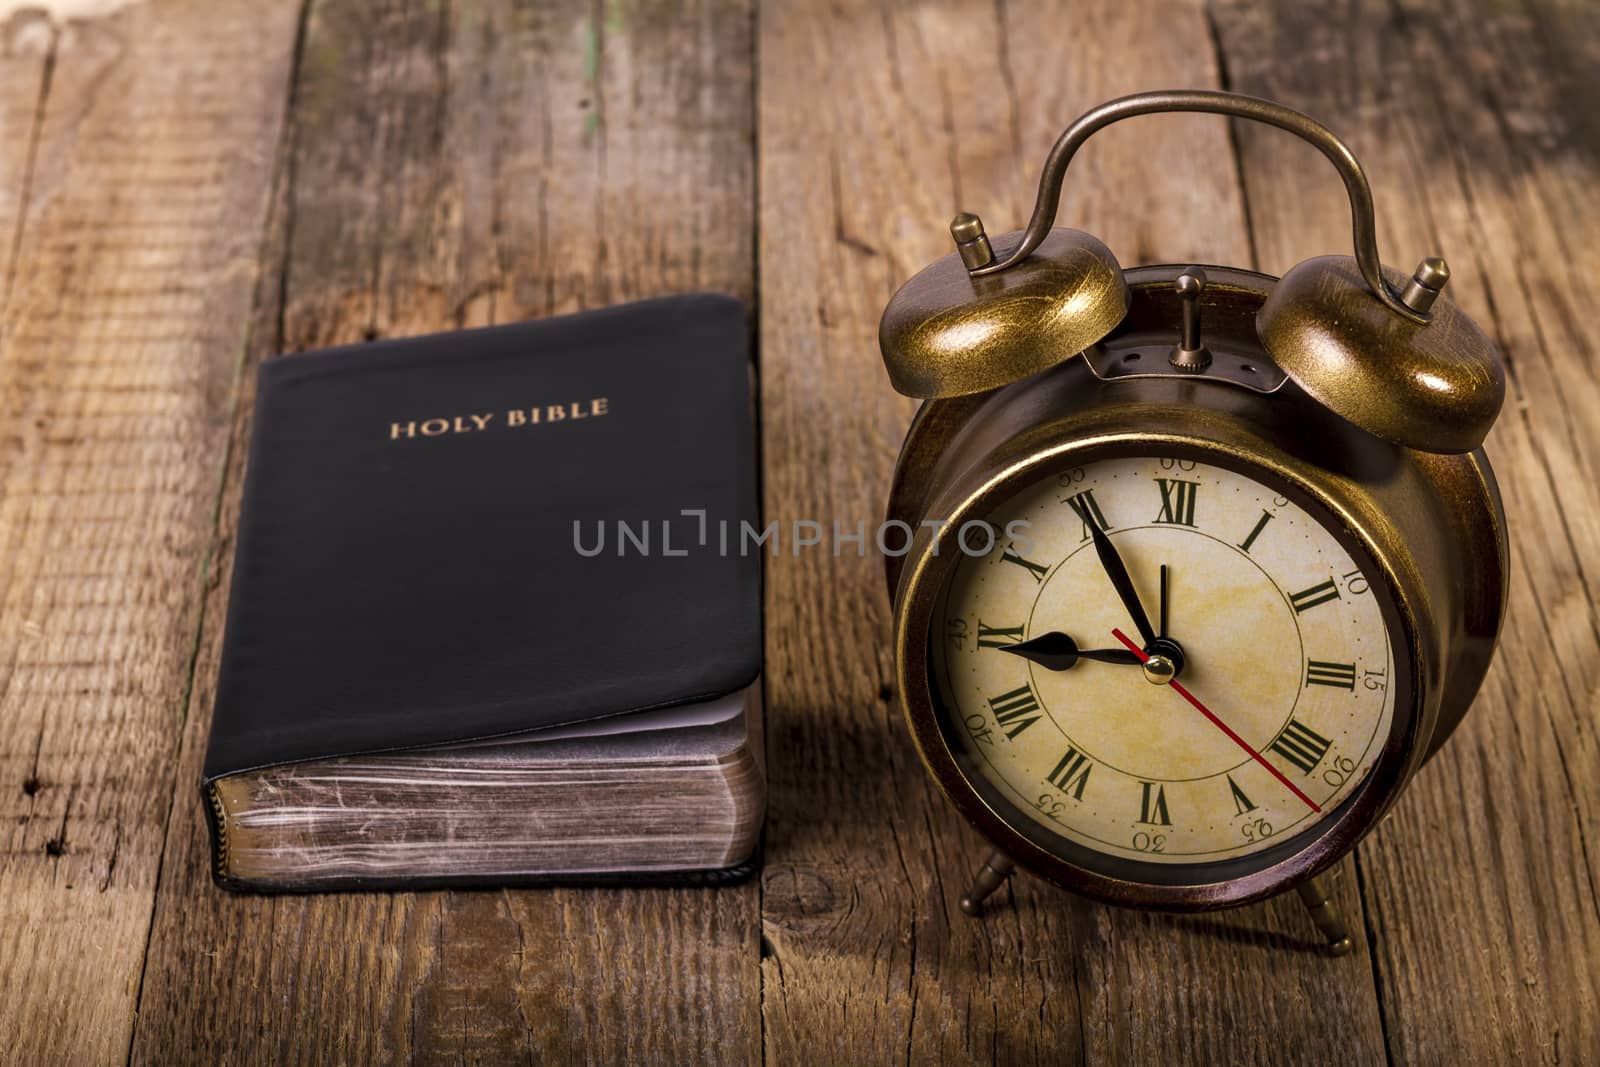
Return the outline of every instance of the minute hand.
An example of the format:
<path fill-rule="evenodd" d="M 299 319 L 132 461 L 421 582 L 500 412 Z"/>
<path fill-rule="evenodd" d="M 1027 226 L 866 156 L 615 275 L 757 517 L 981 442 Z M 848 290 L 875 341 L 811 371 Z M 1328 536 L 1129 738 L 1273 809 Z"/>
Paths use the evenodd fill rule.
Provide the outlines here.
<path fill-rule="evenodd" d="M 1116 549 L 1107 535 L 1093 521 L 1088 524 L 1101 565 L 1148 648 L 1155 643 L 1157 636 L 1141 603 L 1127 569 Z"/>

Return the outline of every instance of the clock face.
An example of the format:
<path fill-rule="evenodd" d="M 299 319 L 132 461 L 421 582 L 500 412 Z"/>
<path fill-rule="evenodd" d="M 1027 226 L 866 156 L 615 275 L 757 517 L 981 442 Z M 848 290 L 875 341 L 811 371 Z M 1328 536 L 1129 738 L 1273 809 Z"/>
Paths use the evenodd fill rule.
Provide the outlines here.
<path fill-rule="evenodd" d="M 1321 518 L 1247 474 L 1189 459 L 1150 456 L 1105 459 L 1041 479 L 986 516 L 1000 536 L 988 555 L 961 557 L 937 602 L 929 643 L 933 689 L 946 736 L 968 778 L 1002 818 L 1047 848 L 1064 838 L 1092 866 L 1107 857 L 1163 865 L 1271 862 L 1290 839 L 1326 826 L 1376 766 L 1395 722 L 1395 665 L 1378 576 L 1366 573 Z"/>

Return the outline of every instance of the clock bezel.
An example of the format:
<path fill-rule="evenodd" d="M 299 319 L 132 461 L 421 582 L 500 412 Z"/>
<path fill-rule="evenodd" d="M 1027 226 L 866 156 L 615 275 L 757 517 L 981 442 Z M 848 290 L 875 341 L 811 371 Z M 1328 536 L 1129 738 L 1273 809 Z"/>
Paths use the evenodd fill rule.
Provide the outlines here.
<path fill-rule="evenodd" d="M 942 789 L 975 827 L 1018 863 L 1065 888 L 1112 903 L 1179 910 L 1199 910 L 1237 905 L 1277 893 L 1337 862 L 1380 819 L 1417 764 L 1424 735 L 1416 620 L 1412 617 L 1401 578 L 1354 513 L 1293 469 L 1293 462 L 1270 449 L 1174 433 L 1104 432 L 1036 449 L 994 471 L 950 507 L 934 509 L 948 521 L 938 534 L 920 538 L 903 573 L 896 622 L 896 666 L 902 703 L 923 760 Z M 1394 709 L 1389 736 L 1366 778 L 1341 803 L 1312 826 L 1264 850 L 1239 857 L 1188 863 L 1150 863 L 1096 850 L 1049 830 L 1021 810 L 973 767 L 958 740 L 960 727 L 942 707 L 929 650 L 935 610 L 962 555 L 954 542 L 963 521 L 989 517 L 999 505 L 1041 480 L 1079 466 L 1117 457 L 1169 457 L 1207 463 L 1243 474 L 1288 497 L 1329 530 L 1370 580 L 1387 628 L 1394 667 Z"/>

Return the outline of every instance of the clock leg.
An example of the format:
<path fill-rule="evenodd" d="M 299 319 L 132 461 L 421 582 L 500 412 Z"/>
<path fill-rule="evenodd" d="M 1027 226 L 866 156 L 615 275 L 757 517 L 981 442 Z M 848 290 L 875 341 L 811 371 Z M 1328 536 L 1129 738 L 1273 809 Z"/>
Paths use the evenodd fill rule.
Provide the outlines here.
<path fill-rule="evenodd" d="M 1326 939 L 1326 951 L 1331 956 L 1343 956 L 1352 950 L 1353 942 L 1341 911 L 1334 901 L 1324 878 L 1316 877 L 1299 884 L 1297 890 L 1313 921 Z"/>
<path fill-rule="evenodd" d="M 969 916 L 978 917 L 984 912 L 983 902 L 1004 884 L 1015 870 L 1015 863 L 1001 851 L 995 851 L 988 858 L 975 876 L 971 886 L 960 900 L 961 909 Z"/>

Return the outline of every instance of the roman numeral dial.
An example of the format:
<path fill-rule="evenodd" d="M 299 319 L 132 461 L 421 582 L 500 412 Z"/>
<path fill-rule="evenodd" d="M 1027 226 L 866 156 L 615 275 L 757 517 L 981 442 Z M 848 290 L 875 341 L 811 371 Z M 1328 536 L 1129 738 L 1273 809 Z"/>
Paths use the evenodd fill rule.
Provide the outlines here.
<path fill-rule="evenodd" d="M 1292 719 L 1270 747 L 1270 751 L 1281 757 L 1305 774 L 1310 774 L 1322 760 L 1332 744 L 1330 740 L 1298 720 Z"/>
<path fill-rule="evenodd" d="M 1308 660 L 1306 667 L 1305 685 L 1310 686 L 1314 685 L 1345 689 L 1353 691 L 1355 686 L 1356 672 L 1355 665 L 1350 663 L 1338 663 L 1316 660 Z"/>
<path fill-rule="evenodd" d="M 1003 648 L 1020 642 L 1023 638 L 1023 626 L 991 627 L 980 619 L 978 624 L 977 641 L 979 648 Z"/>
<path fill-rule="evenodd" d="M 1047 777 L 1048 782 L 1064 793 L 1070 794 L 1074 799 L 1081 800 L 1093 765 L 1085 754 L 1070 746 Z"/>
<path fill-rule="evenodd" d="M 1195 865 L 1180 877 L 1204 882 L 1210 865 L 1261 856 L 1263 866 L 1286 854 L 1283 845 L 1310 842 L 1352 810 L 1346 802 L 1384 760 L 1401 758 L 1388 740 L 1411 716 L 1410 658 L 1391 638 L 1392 594 L 1333 508 L 1318 504 L 1309 486 L 1287 486 L 1192 454 L 1124 455 L 1053 468 L 1002 493 L 987 513 L 949 516 L 1006 532 L 985 554 L 942 562 L 935 571 L 947 575 L 925 632 L 910 618 L 896 631 L 926 655 L 940 749 L 925 751 L 957 762 L 945 783 L 959 799 L 965 782 L 982 808 L 1036 842 L 1116 878 L 1157 865 Z"/>
<path fill-rule="evenodd" d="M 1244 815 L 1256 810 L 1256 805 L 1240 787 L 1231 775 L 1226 775 L 1227 783 L 1238 815 Z"/>
<path fill-rule="evenodd" d="M 1158 478 L 1157 482 L 1161 493 L 1161 509 L 1154 522 L 1194 526 L 1196 507 L 1200 483 L 1178 479 Z"/>
<path fill-rule="evenodd" d="M 1009 738 L 1014 739 L 1040 720 L 1042 714 L 1037 696 L 1028 684 L 991 698 L 989 704 L 996 721 Z"/>
<path fill-rule="evenodd" d="M 1069 497 L 1067 501 L 1079 518 L 1082 525 L 1081 541 L 1088 541 L 1091 537 L 1091 525 L 1103 531 L 1111 528 L 1094 495 L 1094 490 L 1088 488 Z"/>
<path fill-rule="evenodd" d="M 1141 783 L 1141 794 L 1139 823 L 1147 825 L 1170 826 L 1172 823 L 1167 804 L 1164 785 L 1146 781 Z"/>
<path fill-rule="evenodd" d="M 1006 548 L 1001 557 L 1002 562 L 1015 565 L 1028 573 L 1036 583 L 1041 583 L 1049 570 L 1049 566 L 1026 558 L 1021 555 L 1013 548 Z"/>
<path fill-rule="evenodd" d="M 1341 599 L 1340 591 L 1333 579 L 1329 579 L 1293 593 L 1288 594 L 1291 605 L 1297 614 L 1305 612 L 1320 605 Z"/>
<path fill-rule="evenodd" d="M 1238 546 L 1241 550 L 1248 553 L 1274 517 L 1272 512 L 1263 509 L 1260 516 L 1244 539 Z"/>

